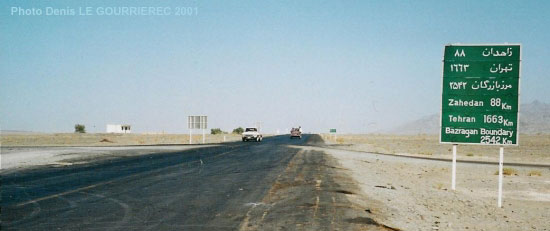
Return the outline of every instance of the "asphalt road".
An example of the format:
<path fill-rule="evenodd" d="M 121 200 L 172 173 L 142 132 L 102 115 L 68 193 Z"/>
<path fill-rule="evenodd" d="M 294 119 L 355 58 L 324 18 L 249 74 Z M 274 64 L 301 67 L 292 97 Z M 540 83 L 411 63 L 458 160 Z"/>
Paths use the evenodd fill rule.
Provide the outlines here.
<path fill-rule="evenodd" d="M 347 176 L 346 169 L 340 168 L 337 162 L 323 152 L 306 149 L 304 145 L 322 145 L 321 137 L 314 135 L 307 135 L 300 139 L 291 139 L 287 136 L 266 137 L 263 142 L 235 142 L 180 151 L 169 151 L 151 154 L 136 155 L 138 149 L 128 149 L 126 155 L 117 150 L 118 158 L 97 158 L 85 164 L 78 163 L 79 159 L 74 160 L 77 164 L 60 167 L 45 166 L 12 171 L 2 173 L 1 198 L 1 230 L 297 230 L 398 230 L 377 222 L 378 217 L 371 211 L 377 211 L 372 203 L 350 203 L 349 197 L 366 202 L 370 201 L 361 194 L 356 182 Z"/>
<path fill-rule="evenodd" d="M 76 165 L 60 168 L 46 167 L 13 172 L 2 175 L 2 229 L 35 230 L 146 230 L 150 229 L 163 230 L 229 230 L 238 229 L 250 208 L 262 199 L 299 149 L 286 147 L 287 144 L 303 144 L 307 138 L 290 140 L 287 135 L 277 137 L 265 138 L 263 142 L 230 143 L 217 147 L 207 147 L 187 151 L 147 155 L 100 161 L 84 165 Z"/>

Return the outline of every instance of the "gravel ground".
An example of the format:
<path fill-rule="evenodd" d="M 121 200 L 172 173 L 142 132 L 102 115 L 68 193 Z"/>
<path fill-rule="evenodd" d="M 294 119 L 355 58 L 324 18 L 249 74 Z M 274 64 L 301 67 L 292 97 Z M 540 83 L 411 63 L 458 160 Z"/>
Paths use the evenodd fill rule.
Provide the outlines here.
<path fill-rule="evenodd" d="M 450 162 L 414 159 L 402 157 L 373 154 L 352 151 L 328 149 L 320 147 L 308 147 L 312 150 L 323 151 L 336 159 L 344 172 L 356 181 L 361 191 L 358 195 L 349 195 L 351 201 L 365 206 L 372 205 L 372 213 L 383 223 L 389 226 L 404 230 L 550 230 L 550 168 L 513 167 L 517 175 L 505 176 L 503 187 L 504 195 L 503 208 L 497 208 L 498 177 L 495 173 L 497 165 L 459 163 L 457 167 L 457 191 L 450 190 L 451 179 Z M 542 176 L 528 176 L 528 173 L 538 172 Z M 370 203 L 364 203 L 368 199 Z"/>
<path fill-rule="evenodd" d="M 0 171 L 3 171 L 44 165 L 63 166 L 87 163 L 91 160 L 98 158 L 111 158 L 132 155 L 138 155 L 170 151 L 179 151 L 199 147 L 205 147 L 205 145 L 194 145 L 202 143 L 202 134 L 193 134 L 192 145 L 189 145 L 189 136 L 185 134 L 113 134 L 91 133 L 77 134 L 79 133 L 58 133 L 56 134 L 0 134 Z M 240 141 L 241 136 L 234 134 L 225 134 L 213 135 L 207 134 L 205 141 L 207 144 L 214 145 L 218 143 Z"/>
<path fill-rule="evenodd" d="M 76 164 L 84 164 L 94 160 L 127 156 L 132 156 L 156 153 L 187 150 L 192 148 L 212 146 L 214 145 L 171 145 L 169 146 L 137 146 L 115 147 L 1 147 L 0 150 L 1 155 L 0 164 L 2 172 L 32 167 L 37 167 L 46 165 L 59 166 L 59 167 Z"/>
<path fill-rule="evenodd" d="M 101 133 L 56 133 L 54 134 L 0 134 L 0 142 L 2 146 L 14 147 L 33 146 L 116 146 L 139 145 L 183 144 L 189 144 L 189 134 L 143 134 L 139 133 L 125 134 Z M 239 141 L 242 137 L 237 134 L 219 134 L 217 135 L 205 134 L 205 143 L 220 143 L 224 141 Z M 192 134 L 192 144 L 198 144 L 202 143 L 202 134 Z"/>
<path fill-rule="evenodd" d="M 378 153 L 435 158 L 452 159 L 452 145 L 448 144 L 440 144 L 437 135 L 338 135 L 336 139 L 326 134 L 323 137 L 326 143 L 339 149 L 354 150 Z M 505 159 L 505 163 L 547 164 L 550 165 L 550 134 L 533 135 L 521 134 L 519 146 L 508 146 L 504 148 Z M 457 152 L 457 160 L 476 161 L 499 162 L 499 146 L 473 145 L 458 145 Z"/>

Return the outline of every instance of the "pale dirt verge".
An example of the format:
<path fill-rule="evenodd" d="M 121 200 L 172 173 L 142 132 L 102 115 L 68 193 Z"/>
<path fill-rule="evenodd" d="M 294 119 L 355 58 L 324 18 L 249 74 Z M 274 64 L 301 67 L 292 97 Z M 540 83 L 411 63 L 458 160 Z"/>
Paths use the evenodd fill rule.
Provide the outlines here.
<path fill-rule="evenodd" d="M 0 144 L 5 147 L 45 146 L 117 146 L 140 145 L 185 144 L 189 144 L 189 134 L 140 134 L 138 133 L 130 134 L 94 133 L 58 133 L 54 134 L 0 134 Z M 205 139 L 205 143 L 220 143 L 224 141 L 224 137 L 227 142 L 240 140 L 242 136 L 235 134 L 222 134 L 216 135 L 206 134 Z M 191 144 L 197 144 L 202 143 L 202 134 L 193 134 Z"/>
<path fill-rule="evenodd" d="M 451 164 L 447 162 L 414 159 L 352 151 L 330 149 L 319 147 L 302 147 L 308 150 L 323 151 L 336 159 L 339 164 L 345 171 L 340 173 L 348 175 L 359 185 L 361 197 L 347 197 L 355 204 L 368 207 L 365 199 L 381 202 L 384 206 L 377 206 L 375 211 L 370 210 L 375 215 L 380 214 L 378 221 L 386 225 L 403 230 L 550 230 L 550 169 L 544 168 L 514 167 L 518 172 L 517 176 L 505 176 L 503 188 L 504 194 L 503 208 L 497 208 L 497 191 L 498 179 L 495 173 L 497 165 L 459 163 L 457 170 L 457 191 L 450 190 L 451 172 Z M 541 176 L 528 176 L 527 172 L 534 171 L 541 171 Z"/>
<path fill-rule="evenodd" d="M 1 147 L 0 172 L 23 169 L 25 168 L 49 165 L 49 166 L 60 167 L 78 164 L 85 164 L 93 161 L 130 156 L 136 156 L 149 154 L 171 152 L 187 150 L 194 148 L 216 146 L 214 145 L 170 145 L 168 146 L 137 146 L 115 147 Z"/>
<path fill-rule="evenodd" d="M 98 158 L 112 158 L 131 155 L 139 155 L 171 151 L 176 151 L 187 150 L 191 148 L 206 147 L 206 145 L 194 145 L 202 143 L 202 134 L 197 134 L 193 135 L 191 145 L 189 145 L 189 135 L 185 134 L 116 134 L 86 133 L 82 134 L 76 133 L 59 133 L 55 134 L 0 134 L 0 171 L 19 169 L 31 167 L 48 165 L 61 167 L 66 165 L 83 164 Z M 218 143 L 240 141 L 241 136 L 234 134 L 224 134 L 214 135 L 206 134 L 205 141 L 207 144 L 214 145 Z"/>

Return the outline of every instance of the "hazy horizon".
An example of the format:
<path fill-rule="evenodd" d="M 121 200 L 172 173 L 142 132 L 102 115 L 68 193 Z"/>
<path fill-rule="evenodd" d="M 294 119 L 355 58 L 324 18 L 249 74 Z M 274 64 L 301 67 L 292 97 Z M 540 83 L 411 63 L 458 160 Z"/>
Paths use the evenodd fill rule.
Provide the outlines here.
<path fill-rule="evenodd" d="M 522 43 L 521 104 L 537 100 L 548 104 L 550 80 L 544 72 L 545 60 L 550 60 L 548 1 L 477 1 L 455 2 L 429 1 L 326 1 L 190 1 L 101 1 L 87 2 L 65 1 L 1 1 L 1 5 L 0 70 L 0 129 L 45 132 L 73 132 L 75 123 L 84 124 L 88 132 L 105 132 L 106 124 L 131 124 L 134 132 L 188 133 L 187 115 L 208 115 L 209 128 L 220 128 L 225 131 L 262 122 L 264 131 L 272 133 L 300 125 L 308 132 L 327 132 L 330 127 L 342 133 L 365 133 L 383 130 L 438 112 L 440 108 L 443 46 L 452 43 L 474 44 L 481 43 Z M 189 16 L 77 16 L 36 16 L 12 14 L 12 7 L 75 9 L 89 7 L 149 6 L 174 8 L 182 6 L 197 9 L 197 14 Z"/>

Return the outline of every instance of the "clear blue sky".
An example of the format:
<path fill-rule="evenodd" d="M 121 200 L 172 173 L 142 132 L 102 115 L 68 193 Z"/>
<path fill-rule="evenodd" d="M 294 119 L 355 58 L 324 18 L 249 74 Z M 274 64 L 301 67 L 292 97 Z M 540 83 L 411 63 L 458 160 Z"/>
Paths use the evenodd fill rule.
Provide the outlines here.
<path fill-rule="evenodd" d="M 525 103 L 537 100 L 548 102 L 550 81 L 547 69 L 550 58 L 550 1 L 140 1 L 1 1 L 0 24 L 0 123 L 1 129 L 49 132 L 72 132 L 75 123 L 84 123 L 90 132 L 103 132 L 107 123 L 129 123 L 136 132 L 158 132 L 187 133 L 187 115 L 209 115 L 209 127 L 218 127 L 227 130 L 261 121 L 268 132 L 300 125 L 307 131 L 326 132 L 330 128 L 338 128 L 340 132 L 370 132 L 395 126 L 439 111 L 441 88 L 441 63 L 444 45 L 450 43 L 521 43 L 523 47 L 521 101 Z M 32 8 L 74 8 L 90 7 L 137 6 L 155 6 L 175 8 L 181 6 L 198 8 L 198 14 L 193 16 L 27 16 L 11 15 L 11 7 Z"/>

